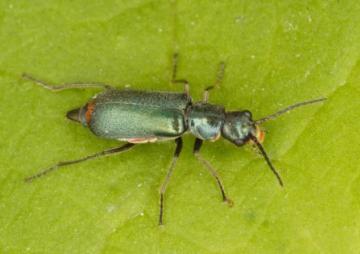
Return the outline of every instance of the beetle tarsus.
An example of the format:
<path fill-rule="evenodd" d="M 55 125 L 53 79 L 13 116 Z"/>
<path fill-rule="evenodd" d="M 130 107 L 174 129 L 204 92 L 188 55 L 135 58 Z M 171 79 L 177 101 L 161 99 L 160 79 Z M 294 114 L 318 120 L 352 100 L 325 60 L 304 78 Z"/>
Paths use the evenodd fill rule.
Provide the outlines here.
<path fill-rule="evenodd" d="M 204 90 L 203 98 L 203 102 L 206 103 L 208 102 L 209 96 L 210 91 L 216 88 L 220 87 L 221 84 L 223 80 L 225 71 L 225 62 L 220 62 L 218 68 L 218 70 L 216 78 L 214 85 L 207 86 Z"/>
<path fill-rule="evenodd" d="M 26 178 L 24 178 L 24 181 L 27 183 L 29 183 L 35 180 L 36 179 L 41 177 L 44 176 L 52 171 L 56 170 L 59 167 L 58 164 L 55 165 L 47 169 L 36 174 Z"/>
<path fill-rule="evenodd" d="M 162 192 L 160 195 L 160 208 L 159 217 L 159 221 L 158 225 L 160 226 L 163 225 L 163 211 L 164 199 L 164 195 Z"/>
<path fill-rule="evenodd" d="M 177 79 L 177 75 L 178 59 L 179 55 L 178 53 L 174 53 L 173 55 L 172 62 L 172 66 L 171 83 L 174 84 L 183 84 L 184 86 L 184 93 L 188 96 L 190 96 L 189 91 L 190 90 L 189 86 L 189 82 L 185 79 Z"/>
<path fill-rule="evenodd" d="M 228 207 L 233 207 L 234 205 L 234 203 L 231 199 L 227 198 L 223 201 L 227 203 Z"/>
<path fill-rule="evenodd" d="M 21 78 L 31 81 L 44 88 L 50 90 L 54 92 L 70 89 L 77 89 L 94 88 L 113 89 L 110 85 L 108 85 L 100 83 L 67 83 L 59 85 L 51 85 L 48 83 L 42 80 L 34 78 L 34 77 L 29 74 L 25 73 L 23 73 Z"/>
<path fill-rule="evenodd" d="M 132 148 L 132 147 L 136 145 L 131 143 L 127 143 L 123 145 L 122 146 L 109 149 L 93 154 L 84 157 L 79 159 L 71 160 L 67 161 L 59 162 L 52 166 L 36 174 L 29 177 L 25 178 L 25 182 L 31 182 L 36 179 L 46 175 L 49 173 L 58 169 L 65 166 L 75 164 L 89 160 L 101 157 L 115 154 L 123 152 L 128 150 Z"/>

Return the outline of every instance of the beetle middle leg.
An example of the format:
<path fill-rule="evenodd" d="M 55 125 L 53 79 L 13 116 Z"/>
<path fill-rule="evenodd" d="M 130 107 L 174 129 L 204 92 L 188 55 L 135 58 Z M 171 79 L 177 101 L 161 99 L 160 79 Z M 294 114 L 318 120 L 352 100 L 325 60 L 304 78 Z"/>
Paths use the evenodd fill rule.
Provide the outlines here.
<path fill-rule="evenodd" d="M 172 66 L 171 83 L 174 84 L 183 84 L 184 86 L 184 93 L 189 96 L 189 82 L 187 80 L 183 79 L 178 79 L 176 78 L 177 76 L 178 56 L 178 53 L 174 53 L 173 56 L 172 62 Z"/>
<path fill-rule="evenodd" d="M 193 153 L 198 160 L 202 163 L 215 179 L 220 189 L 223 201 L 228 203 L 229 207 L 233 205 L 233 201 L 227 197 L 224 187 L 224 186 L 220 177 L 217 172 L 208 161 L 203 158 L 199 152 L 202 145 L 202 140 L 198 138 L 196 138 L 193 150 Z"/>
<path fill-rule="evenodd" d="M 164 202 L 164 197 L 166 189 L 172 174 L 177 160 L 181 152 L 182 148 L 182 138 L 180 137 L 176 139 L 175 138 L 176 146 L 176 147 L 171 164 L 168 171 L 164 181 L 163 182 L 160 189 L 160 200 L 159 219 L 159 225 L 163 225 Z"/>
<path fill-rule="evenodd" d="M 64 161 L 59 162 L 52 166 L 36 174 L 29 177 L 25 178 L 25 182 L 30 182 L 36 179 L 46 175 L 49 173 L 58 169 L 65 166 L 75 164 L 89 160 L 105 156 L 112 155 L 119 153 L 124 152 L 132 148 L 135 144 L 129 143 L 127 143 L 123 145 L 122 146 L 109 149 L 93 154 L 84 157 L 79 159 Z"/>
<path fill-rule="evenodd" d="M 55 92 L 70 89 L 74 89 L 93 88 L 98 88 L 111 89 L 112 87 L 108 85 L 99 83 L 70 83 L 58 85 L 51 85 L 48 83 L 42 80 L 35 78 L 27 73 L 23 73 L 21 78 L 31 81 L 44 88 Z"/>

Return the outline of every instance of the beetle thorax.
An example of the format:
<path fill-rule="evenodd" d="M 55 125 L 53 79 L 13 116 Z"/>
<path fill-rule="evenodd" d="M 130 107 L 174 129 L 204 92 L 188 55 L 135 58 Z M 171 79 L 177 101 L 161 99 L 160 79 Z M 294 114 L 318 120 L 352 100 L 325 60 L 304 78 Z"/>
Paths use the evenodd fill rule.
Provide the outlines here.
<path fill-rule="evenodd" d="M 221 106 L 211 104 L 202 102 L 198 102 L 189 107 L 187 113 L 187 123 L 189 131 L 195 136 L 203 140 L 207 140 L 214 141 L 218 139 L 221 135 L 221 130 L 224 122 L 225 116 L 225 109 Z"/>

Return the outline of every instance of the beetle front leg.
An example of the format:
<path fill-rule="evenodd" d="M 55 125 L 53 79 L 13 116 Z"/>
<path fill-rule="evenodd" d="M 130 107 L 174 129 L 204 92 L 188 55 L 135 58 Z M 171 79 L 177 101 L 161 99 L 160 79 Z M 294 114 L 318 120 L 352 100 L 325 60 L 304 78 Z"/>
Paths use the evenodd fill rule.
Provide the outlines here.
<path fill-rule="evenodd" d="M 203 96 L 203 102 L 207 103 L 209 98 L 209 93 L 212 89 L 220 87 L 221 84 L 223 80 L 225 71 L 225 64 L 224 62 L 220 62 L 218 68 L 218 70 L 215 83 L 214 84 L 214 85 L 209 86 L 205 88 Z"/>
<path fill-rule="evenodd" d="M 233 206 L 233 201 L 227 197 L 224 187 L 224 186 L 220 177 L 217 172 L 211 165 L 208 161 L 203 158 L 199 152 L 202 145 L 202 140 L 198 138 L 196 138 L 194 146 L 193 153 L 198 160 L 202 163 L 215 179 L 220 189 L 222 197 L 224 202 L 227 202 L 230 207 Z"/>
<path fill-rule="evenodd" d="M 171 176 L 173 172 L 176 162 L 181 152 L 182 148 L 182 138 L 180 137 L 176 139 L 175 138 L 176 146 L 176 147 L 171 164 L 168 171 L 164 181 L 163 182 L 160 189 L 160 200 L 159 219 L 159 225 L 163 225 L 164 202 L 164 198 L 165 192 Z"/>
<path fill-rule="evenodd" d="M 111 89 L 112 87 L 108 85 L 99 83 L 73 83 L 57 85 L 56 86 L 48 84 L 48 83 L 42 80 L 34 78 L 34 77 L 26 73 L 23 73 L 21 78 L 31 81 L 44 88 L 55 92 L 70 89 L 75 89 L 92 88 L 96 88 Z"/>
<path fill-rule="evenodd" d="M 122 146 L 109 149 L 90 155 L 84 157 L 79 159 L 60 162 L 59 162 L 52 166 L 36 174 L 29 177 L 25 178 L 25 182 L 30 182 L 40 177 L 47 175 L 47 174 L 60 168 L 65 166 L 75 164 L 89 160 L 105 156 L 112 155 L 119 153 L 124 152 L 132 148 L 135 144 L 129 143 L 127 143 L 123 145 Z"/>

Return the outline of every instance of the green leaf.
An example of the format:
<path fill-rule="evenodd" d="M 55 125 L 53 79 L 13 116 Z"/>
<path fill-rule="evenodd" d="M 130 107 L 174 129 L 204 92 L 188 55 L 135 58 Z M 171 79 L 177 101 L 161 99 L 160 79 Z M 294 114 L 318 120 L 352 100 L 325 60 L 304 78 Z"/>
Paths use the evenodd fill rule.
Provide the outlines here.
<path fill-rule="evenodd" d="M 83 1 L 15 1 L 1 0 L 0 5 L 0 220 L 0 253 L 262 253 L 358 253 L 360 246 L 359 226 L 360 193 L 359 160 L 360 142 L 359 122 L 360 102 L 360 6 L 357 1 L 153 1 Z M 93 136 L 88 130 L 65 119 L 66 111 L 83 105 L 97 90 L 75 90 L 53 93 L 20 78 L 23 71 L 53 83 L 86 82 L 104 82 L 120 87 L 129 86 L 135 89 L 182 91 L 182 87 L 170 84 L 172 54 L 177 51 L 179 55 L 178 77 L 190 80 L 193 99 L 201 101 L 203 89 L 214 82 L 218 63 L 226 61 L 226 73 L 221 88 L 211 92 L 210 100 L 231 110 L 249 108 L 257 119 L 293 103 L 319 97 L 328 97 L 325 103 L 296 110 L 264 125 L 267 132 L 264 146 L 286 184 L 281 189 L 261 156 L 248 148 L 238 148 L 224 140 L 205 144 L 202 153 L 219 172 L 234 206 L 229 208 L 223 203 L 215 181 L 192 155 L 193 137 L 184 137 L 184 148 L 168 188 L 165 203 L 165 226 L 158 227 L 158 189 L 166 174 L 174 149 L 173 141 L 139 146 L 127 153 L 67 167 L 26 185 L 23 179 L 58 161 L 73 159 L 114 146 L 118 143 Z"/>

